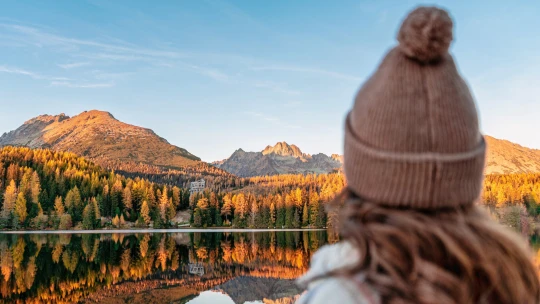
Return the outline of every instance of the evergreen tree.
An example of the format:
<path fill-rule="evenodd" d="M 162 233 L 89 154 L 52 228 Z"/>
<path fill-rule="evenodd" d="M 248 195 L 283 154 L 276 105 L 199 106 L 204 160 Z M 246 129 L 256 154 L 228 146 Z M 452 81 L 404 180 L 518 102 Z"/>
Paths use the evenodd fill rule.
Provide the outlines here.
<path fill-rule="evenodd" d="M 84 229 L 94 229 L 95 219 L 95 215 L 92 204 L 87 204 L 84 209 L 83 212 L 83 219 L 82 224 Z"/>
<path fill-rule="evenodd" d="M 275 204 L 272 200 L 270 207 L 270 225 L 272 228 L 275 227 L 276 221 L 276 215 Z"/>
<path fill-rule="evenodd" d="M 149 207 L 147 201 L 143 201 L 141 208 L 140 215 L 146 225 L 150 224 L 150 220 L 151 220 Z"/>
<path fill-rule="evenodd" d="M 55 200 L 54 208 L 55 208 L 56 215 L 59 216 L 63 215 L 65 212 L 65 210 L 64 205 L 62 201 L 62 197 L 58 196 L 57 196 Z"/>
<path fill-rule="evenodd" d="M 159 204 L 159 211 L 161 219 L 163 223 L 167 223 L 168 222 L 167 213 L 169 201 L 167 194 L 167 190 L 166 187 L 165 187 L 160 199 Z"/>
<path fill-rule="evenodd" d="M 232 212 L 232 201 L 230 195 L 225 195 L 225 196 L 223 199 L 223 205 L 221 209 L 221 215 L 224 216 L 225 216 L 225 220 L 227 221 L 229 220 L 229 216 L 231 216 Z"/>
<path fill-rule="evenodd" d="M 172 202 L 175 209 L 177 211 L 180 206 L 180 197 L 181 195 L 180 190 L 181 189 L 176 186 L 175 185 L 172 189 Z"/>
<path fill-rule="evenodd" d="M 27 201 L 26 201 L 24 193 L 20 192 L 17 197 L 16 203 L 15 204 L 15 208 L 14 212 L 19 221 L 20 225 L 21 224 L 26 220 L 27 214 L 27 207 L 26 205 Z"/>
<path fill-rule="evenodd" d="M 195 227 L 202 227 L 202 221 L 201 210 L 198 208 L 196 208 L 194 212 L 194 218 L 193 223 Z"/>
<path fill-rule="evenodd" d="M 307 226 L 309 225 L 309 221 L 310 215 L 307 205 L 308 204 L 304 204 L 303 208 L 302 219 L 302 226 L 306 227 Z"/>
<path fill-rule="evenodd" d="M 2 208 L 2 212 L 1 217 L 7 221 L 10 217 L 15 207 L 15 203 L 17 199 L 17 188 L 14 180 L 12 178 L 4 194 L 4 200 Z"/>
<path fill-rule="evenodd" d="M 319 196 L 318 196 L 317 192 L 313 191 L 310 195 L 309 201 L 310 205 L 310 223 L 317 228 L 322 228 L 323 226 L 323 222 L 321 221 L 319 212 L 320 208 Z"/>

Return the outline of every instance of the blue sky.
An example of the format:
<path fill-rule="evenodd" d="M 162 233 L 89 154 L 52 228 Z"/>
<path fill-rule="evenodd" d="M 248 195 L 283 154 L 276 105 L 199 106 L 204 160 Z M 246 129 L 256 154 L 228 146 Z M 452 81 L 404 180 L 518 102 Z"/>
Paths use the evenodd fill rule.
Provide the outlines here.
<path fill-rule="evenodd" d="M 161 136 L 207 161 L 223 159 L 239 148 L 250 151 L 262 150 L 265 146 L 283 140 L 297 145 L 308 153 L 342 153 L 343 118 L 359 86 L 374 70 L 386 51 L 396 44 L 395 35 L 403 16 L 418 4 L 436 4 L 449 10 L 455 21 L 455 38 L 451 51 L 477 99 L 484 133 L 540 149 L 537 122 L 540 106 L 537 100 L 540 95 L 540 34 L 540 1 L 438 1 L 425 3 L 414 1 L 238 1 L 226 0 L 174 1 L 65 1 L 3 1 L 0 16 L 0 133 L 14 129 L 29 118 L 45 113 L 75 115 L 85 110 L 96 109 L 108 111 L 122 121 L 152 129 Z"/>

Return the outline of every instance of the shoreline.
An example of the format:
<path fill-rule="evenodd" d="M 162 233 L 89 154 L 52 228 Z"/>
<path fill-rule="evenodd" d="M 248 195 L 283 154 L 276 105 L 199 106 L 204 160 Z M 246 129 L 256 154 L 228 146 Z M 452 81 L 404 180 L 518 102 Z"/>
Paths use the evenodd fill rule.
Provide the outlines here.
<path fill-rule="evenodd" d="M 245 229 L 233 228 L 229 229 L 225 228 L 193 228 L 195 229 L 187 228 L 178 228 L 174 229 L 138 229 L 94 230 L 34 230 L 4 231 L 0 231 L 0 234 L 11 234 L 15 235 L 20 234 L 123 234 L 146 233 L 182 233 L 205 232 L 262 232 L 277 232 L 281 231 L 285 232 L 300 231 L 323 231 L 327 229 L 322 228 L 288 229 Z"/>

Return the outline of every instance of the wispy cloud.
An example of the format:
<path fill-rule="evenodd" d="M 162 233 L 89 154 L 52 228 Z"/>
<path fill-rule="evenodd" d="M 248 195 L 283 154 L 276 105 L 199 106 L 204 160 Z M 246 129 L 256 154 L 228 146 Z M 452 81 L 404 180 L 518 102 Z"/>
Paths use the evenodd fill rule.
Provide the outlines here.
<path fill-rule="evenodd" d="M 111 80 L 109 81 L 118 80 L 124 80 L 128 77 L 136 73 L 131 72 L 108 72 L 100 70 L 93 70 L 89 73 L 96 79 L 101 80 Z"/>
<path fill-rule="evenodd" d="M 247 111 L 243 113 L 250 116 L 251 116 L 255 118 L 269 122 L 282 127 L 293 129 L 298 129 L 302 127 L 296 125 L 292 125 L 280 119 L 280 118 L 268 115 L 258 112 L 251 111 Z"/>
<path fill-rule="evenodd" d="M 299 95 L 302 93 L 299 91 L 290 89 L 284 84 L 274 82 L 270 81 L 257 81 L 253 82 L 254 87 L 263 88 L 267 88 L 279 93 L 282 93 L 290 95 Z"/>
<path fill-rule="evenodd" d="M 43 75 L 39 73 L 19 68 L 13 67 L 4 66 L 0 66 L 0 73 L 8 73 L 13 74 L 22 75 L 30 77 L 34 79 L 45 80 L 69 80 L 68 78 L 64 77 L 55 77 Z"/>
<path fill-rule="evenodd" d="M 58 64 L 58 66 L 64 69 L 70 69 L 77 68 L 90 65 L 90 62 L 72 62 L 74 63 Z"/>
<path fill-rule="evenodd" d="M 113 87 L 115 83 L 74 83 L 67 81 L 54 81 L 49 84 L 52 86 L 58 87 L 79 88 L 106 88 Z"/>
<path fill-rule="evenodd" d="M 255 71 L 277 71 L 294 72 L 314 74 L 335 78 L 357 82 L 362 80 L 362 78 L 342 73 L 316 68 L 311 68 L 291 66 L 279 65 L 273 65 L 271 66 L 265 66 L 251 67 L 250 70 Z"/>
<path fill-rule="evenodd" d="M 187 64 L 183 63 L 182 65 L 200 74 L 221 82 L 230 82 L 231 80 L 231 76 L 217 69 L 200 66 L 191 64 Z"/>
<path fill-rule="evenodd" d="M 182 58 L 186 57 L 186 54 L 176 51 L 169 51 L 150 49 L 126 44 L 124 45 L 112 43 L 108 43 L 94 40 L 84 39 L 78 39 L 66 37 L 44 31 L 38 28 L 14 24 L 10 24 L 0 23 L 0 27 L 23 36 L 27 42 L 39 46 L 60 46 L 64 51 L 73 50 L 77 50 L 81 47 L 88 47 L 114 53 L 119 53 L 125 55 L 136 55 L 153 57 L 178 58 Z M 20 40 L 21 36 L 18 37 Z"/>

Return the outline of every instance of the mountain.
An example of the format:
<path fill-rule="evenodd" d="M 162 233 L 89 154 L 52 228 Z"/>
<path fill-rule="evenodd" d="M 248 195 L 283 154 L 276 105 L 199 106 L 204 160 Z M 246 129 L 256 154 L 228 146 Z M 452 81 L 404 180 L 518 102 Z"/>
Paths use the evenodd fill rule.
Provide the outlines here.
<path fill-rule="evenodd" d="M 295 145 L 290 145 L 285 142 L 280 142 L 273 146 L 268 146 L 261 152 L 246 152 L 240 148 L 227 159 L 211 163 L 215 166 L 238 176 L 245 177 L 294 173 L 317 173 L 330 172 L 341 167 L 343 155 L 333 154 L 329 157 L 324 154 L 309 155 L 304 153 Z M 540 173 L 540 150 L 527 148 L 506 140 L 499 139 L 489 136 L 485 136 L 488 149 L 487 154 L 485 174 Z"/>
<path fill-rule="evenodd" d="M 201 159 L 182 148 L 172 145 L 163 138 L 155 134 L 152 130 L 124 123 L 118 120 L 108 112 L 93 110 L 84 112 L 73 117 L 69 117 L 63 114 L 53 116 L 49 115 L 42 115 L 27 121 L 17 129 L 8 133 L 4 133 L 0 138 L 0 146 L 27 146 L 33 148 L 46 148 L 59 151 L 68 151 L 98 162 L 110 160 L 115 161 L 141 163 L 169 168 L 180 168 L 197 165 Z"/>
<path fill-rule="evenodd" d="M 335 154 L 330 157 L 321 153 L 314 155 L 305 154 L 296 145 L 290 145 L 285 142 L 279 142 L 274 146 L 267 146 L 262 152 L 247 152 L 241 149 L 236 150 L 228 159 L 212 163 L 214 165 L 231 173 L 243 177 L 248 177 L 266 175 L 309 173 L 326 173 L 331 172 L 341 167 L 340 156 Z"/>
<path fill-rule="evenodd" d="M 485 174 L 500 174 L 523 173 L 536 173 L 540 172 L 540 150 L 532 149 L 524 147 L 506 140 L 497 139 L 490 136 L 485 136 L 487 145 L 487 156 Z"/>

